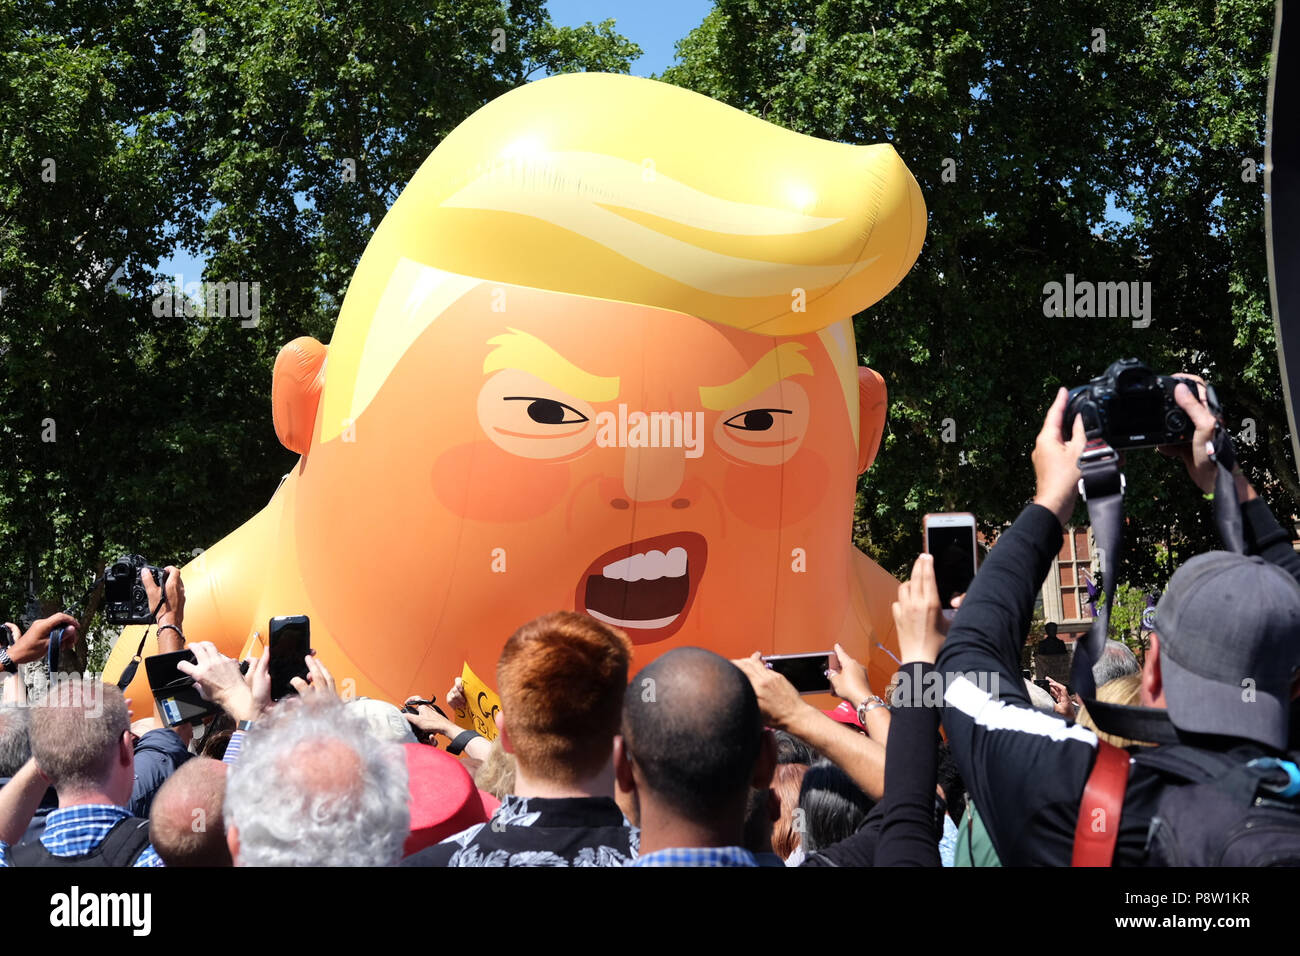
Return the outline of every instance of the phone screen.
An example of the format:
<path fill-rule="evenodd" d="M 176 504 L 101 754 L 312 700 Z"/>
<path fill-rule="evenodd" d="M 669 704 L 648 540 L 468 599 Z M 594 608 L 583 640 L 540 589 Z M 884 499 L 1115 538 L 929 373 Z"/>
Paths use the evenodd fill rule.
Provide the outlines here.
<path fill-rule="evenodd" d="M 971 525 L 946 527 L 927 524 L 927 550 L 933 557 L 936 580 L 942 607 L 951 610 L 953 598 L 966 592 L 975 574 L 976 553 L 975 548 L 975 528 Z"/>
<path fill-rule="evenodd" d="M 786 655 L 767 657 L 763 659 L 773 670 L 787 678 L 799 693 L 829 693 L 831 688 L 826 672 L 828 668 L 829 652 L 808 654 Z"/>
<path fill-rule="evenodd" d="M 310 638 L 309 619 L 304 616 L 272 618 L 269 628 L 269 650 L 270 658 L 268 668 L 271 684 L 271 698 L 276 701 L 295 692 L 290 680 L 295 677 L 307 678 L 308 674 L 305 658 L 310 652 Z"/>

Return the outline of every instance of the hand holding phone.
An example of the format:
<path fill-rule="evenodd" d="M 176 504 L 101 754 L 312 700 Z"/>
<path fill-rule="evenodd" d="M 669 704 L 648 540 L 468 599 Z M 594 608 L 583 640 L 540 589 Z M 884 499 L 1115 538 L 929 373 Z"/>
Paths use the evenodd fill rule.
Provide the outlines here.
<path fill-rule="evenodd" d="M 770 669 L 784 676 L 800 694 L 831 693 L 830 671 L 832 652 L 811 653 L 767 656 L 762 658 L 765 665 Z"/>
<path fill-rule="evenodd" d="M 897 599 L 891 608 L 896 628 L 898 647 L 903 660 L 908 663 L 922 662 L 935 663 L 946 635 L 947 625 L 939 599 L 940 593 L 936 584 L 935 561 L 932 555 L 922 554 L 915 560 L 910 578 L 900 585 Z"/>
<path fill-rule="evenodd" d="M 939 594 L 941 606 L 947 613 L 954 610 L 953 600 L 966 592 L 976 572 L 976 522 L 972 513 L 937 513 L 925 515 L 923 519 L 924 551 L 933 557 L 935 579 Z"/>

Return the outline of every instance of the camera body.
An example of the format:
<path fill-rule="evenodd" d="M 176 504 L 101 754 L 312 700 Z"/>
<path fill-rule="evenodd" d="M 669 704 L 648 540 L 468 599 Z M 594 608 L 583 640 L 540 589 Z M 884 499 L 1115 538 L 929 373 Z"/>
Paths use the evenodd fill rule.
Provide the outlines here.
<path fill-rule="evenodd" d="M 1189 417 L 1178 405 L 1173 392 L 1179 382 L 1185 383 L 1197 395 L 1196 383 L 1185 378 L 1155 374 L 1137 358 L 1129 358 L 1113 362 L 1103 374 L 1086 384 L 1070 390 L 1064 416 L 1063 439 L 1069 441 L 1075 419 L 1090 401 L 1096 411 L 1103 438 L 1114 450 L 1184 444 L 1192 440 L 1195 428 Z M 1217 415 L 1221 412 L 1212 387 L 1206 386 L 1209 409 Z M 1091 424 L 1085 416 L 1085 426 Z"/>
<path fill-rule="evenodd" d="M 129 555 L 120 558 L 107 568 L 104 575 L 104 614 L 108 624 L 119 625 L 150 624 L 155 621 L 141 578 L 142 569 L 149 568 L 154 580 L 161 586 L 165 584 L 167 574 L 161 569 L 148 564 L 145 558 L 138 555 Z"/>

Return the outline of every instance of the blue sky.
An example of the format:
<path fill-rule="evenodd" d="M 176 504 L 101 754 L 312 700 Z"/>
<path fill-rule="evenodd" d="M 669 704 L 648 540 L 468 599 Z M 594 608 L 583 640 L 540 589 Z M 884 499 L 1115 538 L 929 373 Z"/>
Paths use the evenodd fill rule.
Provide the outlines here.
<path fill-rule="evenodd" d="M 713 6 L 712 0 L 549 0 L 547 7 L 555 24 L 563 26 L 577 26 L 587 22 L 597 23 L 608 18 L 615 18 L 617 31 L 639 45 L 644 52 L 642 57 L 633 63 L 631 72 L 642 77 L 661 72 L 674 61 L 674 44 L 701 23 Z"/>
<path fill-rule="evenodd" d="M 640 0 L 551 0 L 547 5 L 553 21 L 559 26 L 578 26 L 587 22 L 597 23 L 608 18 L 616 19 L 616 30 L 639 45 L 643 51 L 643 56 L 632 64 L 631 73 L 644 77 L 661 72 L 674 62 L 674 45 L 701 22 L 713 6 L 712 0 L 655 0 L 651 3 Z M 185 283 L 200 281 L 204 262 L 179 249 L 174 256 L 160 264 L 159 271 L 165 276 L 182 275 Z"/>

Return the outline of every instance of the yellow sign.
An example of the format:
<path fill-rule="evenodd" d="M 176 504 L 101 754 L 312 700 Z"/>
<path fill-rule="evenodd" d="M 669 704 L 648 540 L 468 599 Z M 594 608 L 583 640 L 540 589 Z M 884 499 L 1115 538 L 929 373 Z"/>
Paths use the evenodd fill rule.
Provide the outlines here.
<path fill-rule="evenodd" d="M 500 697 L 477 676 L 466 661 L 463 668 L 462 677 L 463 690 L 466 702 L 465 706 L 454 711 L 454 723 L 462 728 L 473 730 L 490 741 L 495 739 L 498 733 L 495 717 L 500 710 Z"/>

